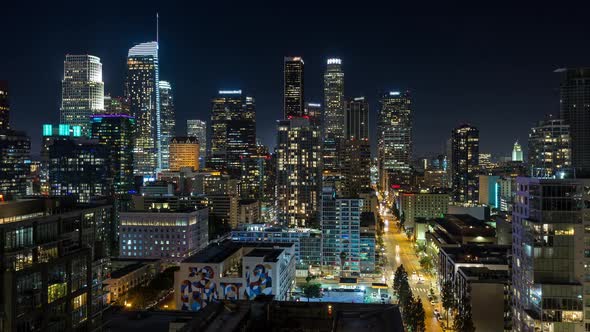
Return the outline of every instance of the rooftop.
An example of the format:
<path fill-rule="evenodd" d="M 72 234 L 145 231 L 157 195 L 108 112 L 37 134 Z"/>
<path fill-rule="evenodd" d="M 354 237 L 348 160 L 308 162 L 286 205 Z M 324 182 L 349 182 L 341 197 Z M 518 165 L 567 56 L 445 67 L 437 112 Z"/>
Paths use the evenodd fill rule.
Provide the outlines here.
<path fill-rule="evenodd" d="M 508 270 L 493 270 L 486 267 L 471 267 L 463 266 L 458 268 L 458 273 L 465 275 L 469 280 L 470 282 L 489 283 L 505 282 L 509 282 L 511 277 Z"/>
<path fill-rule="evenodd" d="M 117 279 L 122 277 L 145 266 L 145 264 L 141 263 L 137 263 L 129 265 L 112 272 L 111 274 L 111 278 L 113 279 Z"/>
<path fill-rule="evenodd" d="M 464 245 L 456 247 L 442 247 L 440 250 L 456 264 L 461 263 L 481 264 L 502 265 L 509 265 L 509 257 L 511 254 L 511 245 Z"/>
<path fill-rule="evenodd" d="M 284 250 L 282 249 L 274 249 L 260 248 L 256 248 L 247 254 L 246 253 L 245 257 L 262 257 L 264 262 L 277 262 L 279 257 Z"/>
<path fill-rule="evenodd" d="M 182 263 L 221 263 L 234 254 L 243 247 L 254 248 L 256 251 L 256 248 L 288 248 L 294 245 L 291 243 L 281 243 L 259 242 L 234 242 L 226 239 L 225 241 L 217 243 L 213 243 L 209 245 L 195 254 L 188 257 L 183 260 Z"/>

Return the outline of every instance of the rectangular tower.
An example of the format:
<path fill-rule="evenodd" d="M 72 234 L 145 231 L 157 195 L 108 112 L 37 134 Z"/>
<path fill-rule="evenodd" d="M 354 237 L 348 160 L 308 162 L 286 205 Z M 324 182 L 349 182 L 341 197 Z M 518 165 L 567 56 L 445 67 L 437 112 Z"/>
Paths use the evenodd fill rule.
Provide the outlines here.
<path fill-rule="evenodd" d="M 304 115 L 304 63 L 302 57 L 284 57 L 284 118 L 286 119 L 290 117 L 299 117 Z"/>

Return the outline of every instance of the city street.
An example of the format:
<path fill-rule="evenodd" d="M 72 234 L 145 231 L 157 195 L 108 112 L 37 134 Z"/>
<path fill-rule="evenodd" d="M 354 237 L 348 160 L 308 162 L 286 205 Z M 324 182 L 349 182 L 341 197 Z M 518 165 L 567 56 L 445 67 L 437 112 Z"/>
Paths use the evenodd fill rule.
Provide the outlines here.
<path fill-rule="evenodd" d="M 384 275 L 388 276 L 390 283 L 393 283 L 392 276 L 398 266 L 402 264 L 407 272 L 411 290 L 413 294 L 421 299 L 425 312 L 425 321 L 426 331 L 442 331 L 439 321 L 434 316 L 434 308 L 427 296 L 431 287 L 432 287 L 439 298 L 435 282 L 431 276 L 423 273 L 413 246 L 412 242 L 408 240 L 405 234 L 401 233 L 393 220 L 395 218 L 388 209 L 383 206 L 381 216 L 385 222 L 385 226 L 383 240 L 385 247 L 384 255 L 387 259 Z M 435 306 L 441 311 L 440 301 Z M 418 276 L 422 276 L 424 280 L 419 282 Z"/>

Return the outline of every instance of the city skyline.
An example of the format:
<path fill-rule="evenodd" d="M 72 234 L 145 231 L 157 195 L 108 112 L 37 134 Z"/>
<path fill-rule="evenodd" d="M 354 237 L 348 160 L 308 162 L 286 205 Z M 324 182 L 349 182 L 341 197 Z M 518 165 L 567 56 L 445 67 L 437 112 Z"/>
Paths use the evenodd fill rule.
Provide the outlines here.
<path fill-rule="evenodd" d="M 528 129 L 538 119 L 549 113 L 559 114 L 558 96 L 559 75 L 552 73 L 556 68 L 581 66 L 588 46 L 565 43 L 559 53 L 551 47 L 567 31 L 567 39 L 578 37 L 581 29 L 569 29 L 570 24 L 557 24 L 562 18 L 551 18 L 555 24 L 541 24 L 551 13 L 540 11 L 538 18 L 524 17 L 523 23 L 516 20 L 519 8 L 514 8 L 514 14 L 501 14 L 492 9 L 485 16 L 481 12 L 470 18 L 461 17 L 469 8 L 448 19 L 443 16 L 448 9 L 430 18 L 430 9 L 420 16 L 411 10 L 391 26 L 373 22 L 363 30 L 355 31 L 334 20 L 337 15 L 326 17 L 335 24 L 323 31 L 315 21 L 302 31 L 301 38 L 286 37 L 277 39 L 275 33 L 260 33 L 265 25 L 257 22 L 240 33 L 230 34 L 238 26 L 230 24 L 216 31 L 202 30 L 195 39 L 188 36 L 212 18 L 202 16 L 202 23 L 189 23 L 179 9 L 163 8 L 148 3 L 132 17 L 122 21 L 125 12 L 81 13 L 72 19 L 78 23 L 105 21 L 105 25 L 81 24 L 81 31 L 69 31 L 60 20 L 42 21 L 48 28 L 42 32 L 26 29 L 8 36 L 6 42 L 22 46 L 24 56 L 20 60 L 3 53 L 0 68 L 11 86 L 14 125 L 34 137 L 44 123 L 57 123 L 64 56 L 68 54 L 91 54 L 100 57 L 103 65 L 105 92 L 113 96 L 122 95 L 126 51 L 137 43 L 155 39 L 155 12 L 160 11 L 160 65 L 162 74 L 175 88 L 178 127 L 176 135 L 183 133 L 185 120 L 190 118 L 207 119 L 210 100 L 218 89 L 239 88 L 257 99 L 259 137 L 265 145 L 274 146 L 274 122 L 282 118 L 282 61 L 284 56 L 295 54 L 305 58 L 305 102 L 323 102 L 322 78 L 327 58 L 341 57 L 347 77 L 345 97 L 366 96 L 371 107 L 371 122 L 374 127 L 379 94 L 386 91 L 409 89 L 415 97 L 415 145 L 417 154 L 441 151 L 449 129 L 463 122 L 470 122 L 480 128 L 482 141 L 481 151 L 509 156 L 514 140 L 526 141 Z M 227 16 L 251 14 L 281 28 L 281 18 L 287 15 L 280 8 L 255 6 L 250 9 L 236 6 L 228 8 Z M 29 46 L 23 45 L 21 39 L 39 42 L 45 56 L 27 67 L 17 65 L 35 56 Z M 405 42 L 403 53 L 396 46 L 374 46 L 379 39 Z M 366 48 L 350 48 L 344 39 L 358 39 L 366 36 Z M 396 27 L 411 19 L 415 20 L 403 35 L 396 32 Z M 320 17 L 328 8 L 319 6 L 316 12 L 304 14 L 313 19 Z M 17 30 L 24 23 L 7 16 L 6 22 Z M 64 16 L 56 8 L 40 6 L 54 17 Z M 369 9 L 359 12 L 361 21 L 369 22 Z M 40 140 L 32 139 L 33 153 L 38 155 Z M 46 73 L 37 81 L 30 80 L 42 67 Z M 502 122 L 491 120 L 498 115 L 514 120 Z M 351 16 L 350 8 L 342 7 L 338 11 Z M 238 52 L 226 45 L 234 39 Z M 505 134 L 498 137 L 496 128 L 501 125 Z M 417 26 L 426 19 L 432 19 L 424 28 Z M 49 33 L 58 33 L 62 38 L 56 41 Z M 238 47 L 249 41 L 253 45 L 246 49 Z M 24 8 L 8 8 L 18 14 Z M 434 57 L 428 49 L 440 50 Z M 510 46 L 511 54 L 500 50 Z M 493 24 L 503 19 L 502 26 Z M 369 36 L 362 31 L 375 32 Z M 41 89 L 37 84 L 50 88 Z"/>

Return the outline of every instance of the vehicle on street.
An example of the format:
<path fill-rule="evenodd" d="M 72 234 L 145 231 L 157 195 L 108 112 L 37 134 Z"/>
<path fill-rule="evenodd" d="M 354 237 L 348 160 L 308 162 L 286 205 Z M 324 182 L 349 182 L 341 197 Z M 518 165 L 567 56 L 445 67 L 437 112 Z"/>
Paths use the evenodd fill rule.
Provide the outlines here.
<path fill-rule="evenodd" d="M 435 305 L 439 302 L 435 300 L 431 300 L 430 303 L 430 304 L 434 306 Z"/>
<path fill-rule="evenodd" d="M 327 280 L 333 280 L 336 278 L 332 275 L 326 275 L 324 278 Z"/>

